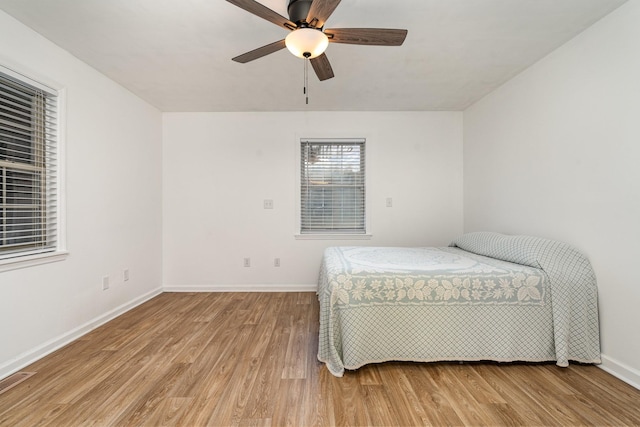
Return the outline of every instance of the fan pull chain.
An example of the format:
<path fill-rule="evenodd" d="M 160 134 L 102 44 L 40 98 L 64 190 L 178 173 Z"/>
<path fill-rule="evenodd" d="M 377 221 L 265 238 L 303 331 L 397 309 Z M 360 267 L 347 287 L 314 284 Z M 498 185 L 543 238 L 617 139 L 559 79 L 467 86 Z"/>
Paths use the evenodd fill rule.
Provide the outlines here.
<path fill-rule="evenodd" d="M 304 63 L 304 85 L 303 92 L 305 96 L 307 105 L 309 104 L 308 87 L 308 67 L 309 59 L 305 56 Z"/>

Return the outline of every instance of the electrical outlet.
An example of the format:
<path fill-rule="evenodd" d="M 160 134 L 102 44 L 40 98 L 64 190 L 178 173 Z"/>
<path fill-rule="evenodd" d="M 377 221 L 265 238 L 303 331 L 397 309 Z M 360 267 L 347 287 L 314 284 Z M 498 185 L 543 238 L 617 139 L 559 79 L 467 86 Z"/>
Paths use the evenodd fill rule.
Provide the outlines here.
<path fill-rule="evenodd" d="M 280 267 L 280 258 L 275 258 L 274 261 L 274 267 Z"/>
<path fill-rule="evenodd" d="M 244 258 L 244 267 L 250 267 L 250 258 Z"/>
<path fill-rule="evenodd" d="M 104 290 L 108 290 L 110 285 L 109 282 L 109 276 L 107 275 L 102 277 L 102 289 Z"/>
<path fill-rule="evenodd" d="M 129 281 L 129 269 L 124 269 L 123 272 L 123 281 Z"/>
<path fill-rule="evenodd" d="M 389 198 L 386 198 L 386 207 L 391 207 L 393 206 L 393 202 L 391 197 L 387 197 Z"/>
<path fill-rule="evenodd" d="M 272 199 L 265 199 L 264 202 L 264 209 L 272 209 L 274 208 L 274 204 Z"/>

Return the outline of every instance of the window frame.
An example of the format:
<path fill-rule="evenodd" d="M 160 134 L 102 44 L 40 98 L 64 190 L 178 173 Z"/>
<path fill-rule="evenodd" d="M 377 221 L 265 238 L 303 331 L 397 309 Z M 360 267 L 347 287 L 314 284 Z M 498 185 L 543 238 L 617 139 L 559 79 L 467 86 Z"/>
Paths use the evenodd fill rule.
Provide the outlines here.
<path fill-rule="evenodd" d="M 354 134 L 351 133 L 346 136 L 342 134 L 329 136 L 325 135 L 309 135 L 301 136 L 296 134 L 295 140 L 296 201 L 295 205 L 296 211 L 295 216 L 296 220 L 294 236 L 296 240 L 368 240 L 373 237 L 371 229 L 371 202 L 370 198 L 371 190 L 371 170 L 370 166 L 371 152 L 371 139 L 369 135 L 364 133 Z M 365 172 L 364 181 L 364 206 L 365 212 L 364 216 L 365 228 L 364 233 L 340 232 L 302 232 L 302 197 L 301 193 L 302 189 L 302 142 L 316 139 L 319 142 L 352 142 L 358 140 L 364 141 L 364 168 Z"/>
<path fill-rule="evenodd" d="M 56 153 L 55 158 L 56 168 L 52 177 L 56 181 L 55 198 L 55 211 L 57 216 L 55 223 L 55 246 L 43 252 L 25 247 L 24 251 L 15 253 L 8 257 L 0 259 L 0 272 L 34 266 L 42 264 L 65 260 L 68 254 L 66 247 L 65 177 L 65 120 L 66 92 L 65 88 L 49 79 L 16 64 L 7 64 L 3 62 L 0 66 L 0 72 L 12 79 L 26 84 L 56 97 L 56 114 L 52 118 L 56 121 L 55 143 Z"/>

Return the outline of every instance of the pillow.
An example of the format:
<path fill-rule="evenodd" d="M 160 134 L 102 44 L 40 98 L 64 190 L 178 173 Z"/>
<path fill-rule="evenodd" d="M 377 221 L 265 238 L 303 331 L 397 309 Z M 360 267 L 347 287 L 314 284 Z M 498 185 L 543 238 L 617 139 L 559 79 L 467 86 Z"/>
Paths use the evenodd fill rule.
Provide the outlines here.
<path fill-rule="evenodd" d="M 450 245 L 473 253 L 536 268 L 541 268 L 539 261 L 541 250 L 547 247 L 552 241 L 536 237 L 528 236 L 506 235 L 494 232 L 471 232 L 454 239 Z"/>

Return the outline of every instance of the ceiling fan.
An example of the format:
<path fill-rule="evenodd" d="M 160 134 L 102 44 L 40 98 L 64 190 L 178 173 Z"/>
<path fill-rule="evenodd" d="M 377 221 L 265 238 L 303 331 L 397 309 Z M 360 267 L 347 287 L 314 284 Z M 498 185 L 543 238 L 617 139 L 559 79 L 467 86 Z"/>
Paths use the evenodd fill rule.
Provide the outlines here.
<path fill-rule="evenodd" d="M 362 45 L 399 46 L 403 44 L 407 34 L 406 29 L 356 28 L 324 29 L 324 24 L 339 4 L 341 0 L 288 0 L 288 19 L 254 0 L 226 0 L 231 3 L 259 17 L 291 31 L 285 39 L 274 42 L 233 58 L 232 60 L 241 63 L 246 63 L 280 50 L 286 47 L 296 56 L 309 59 L 318 78 L 322 81 L 335 77 L 330 63 L 324 52 L 329 43 L 338 43 Z"/>

